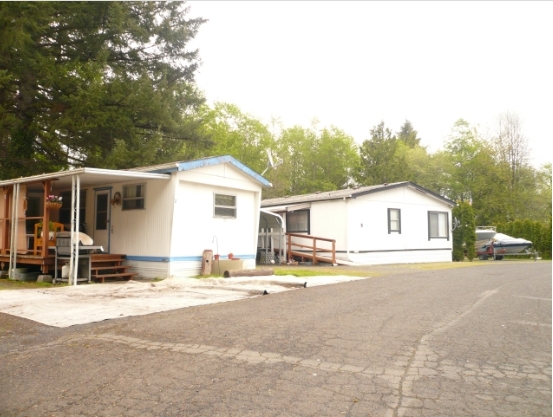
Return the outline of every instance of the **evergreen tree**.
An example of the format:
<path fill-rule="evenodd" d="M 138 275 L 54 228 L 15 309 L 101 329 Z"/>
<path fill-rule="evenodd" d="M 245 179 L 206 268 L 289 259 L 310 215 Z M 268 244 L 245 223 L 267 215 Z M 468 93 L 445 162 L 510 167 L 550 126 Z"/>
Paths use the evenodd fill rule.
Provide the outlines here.
<path fill-rule="evenodd" d="M 452 209 L 452 216 L 458 220 L 458 226 L 453 232 L 453 261 L 464 261 L 465 253 L 468 260 L 472 261 L 476 256 L 476 250 L 475 246 L 476 238 L 476 230 L 475 217 L 471 205 L 467 202 L 460 202 L 457 206 Z"/>
<path fill-rule="evenodd" d="M 71 166 L 126 167 L 136 164 L 164 162 L 186 152 L 186 145 L 203 139 L 196 133 L 197 121 L 192 115 L 203 99 L 194 86 L 194 76 L 198 63 L 197 51 L 188 48 L 204 19 L 187 19 L 188 8 L 180 2 L 0 2 L 0 144 L 0 179 L 40 173 Z"/>

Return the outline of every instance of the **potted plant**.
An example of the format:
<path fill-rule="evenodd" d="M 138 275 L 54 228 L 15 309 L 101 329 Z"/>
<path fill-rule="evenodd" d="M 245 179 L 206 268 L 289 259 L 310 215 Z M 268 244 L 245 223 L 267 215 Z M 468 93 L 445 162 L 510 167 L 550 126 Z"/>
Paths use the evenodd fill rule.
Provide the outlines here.
<path fill-rule="evenodd" d="M 45 200 L 45 204 L 48 209 L 52 209 L 55 210 L 61 208 L 62 204 L 62 197 L 60 196 L 52 195 L 48 195 Z"/>

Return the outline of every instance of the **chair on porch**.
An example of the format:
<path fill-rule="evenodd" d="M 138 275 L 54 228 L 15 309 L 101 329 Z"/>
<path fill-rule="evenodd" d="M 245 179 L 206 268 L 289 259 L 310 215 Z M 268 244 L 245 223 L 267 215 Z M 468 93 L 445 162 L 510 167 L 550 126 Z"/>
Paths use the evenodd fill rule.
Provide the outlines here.
<path fill-rule="evenodd" d="M 38 255 L 40 250 L 42 249 L 44 237 L 43 227 L 42 223 L 36 223 L 34 230 L 34 255 Z M 50 222 L 48 237 L 48 247 L 56 247 L 56 242 L 57 232 L 64 231 L 64 225 L 60 223 L 54 222 Z"/>

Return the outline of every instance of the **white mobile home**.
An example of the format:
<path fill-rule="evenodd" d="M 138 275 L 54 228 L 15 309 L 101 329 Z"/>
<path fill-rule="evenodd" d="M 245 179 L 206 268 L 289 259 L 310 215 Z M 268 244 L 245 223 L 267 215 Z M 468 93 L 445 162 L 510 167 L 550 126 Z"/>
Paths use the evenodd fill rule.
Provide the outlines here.
<path fill-rule="evenodd" d="M 336 259 L 359 264 L 379 264 L 433 262 L 448 262 L 452 260 L 451 210 L 455 206 L 454 202 L 411 182 L 400 182 L 358 188 L 263 200 L 261 204 L 263 210 L 278 214 L 282 217 L 286 232 L 320 237 L 335 240 Z"/>
<path fill-rule="evenodd" d="M 211 250 L 225 260 L 230 252 L 242 260 L 245 268 L 255 268 L 257 233 L 262 187 L 271 185 L 268 181 L 229 155 L 127 170 L 112 170 L 84 168 L 4 181 L 0 181 L 0 261 L 3 267 L 14 260 L 8 255 L 17 253 L 16 265 L 39 265 L 43 273 L 53 270 L 52 251 L 47 245 L 36 246 L 35 225 L 40 222 L 64 225 L 63 230 L 76 229 L 71 223 L 79 225 L 78 229 L 91 237 L 96 245 L 102 246 L 105 253 L 125 255 L 127 266 L 140 277 L 149 278 L 175 276 L 190 276 L 199 274 L 204 250 Z M 45 201 L 48 195 L 63 196 L 63 205 L 58 209 L 47 209 Z"/>

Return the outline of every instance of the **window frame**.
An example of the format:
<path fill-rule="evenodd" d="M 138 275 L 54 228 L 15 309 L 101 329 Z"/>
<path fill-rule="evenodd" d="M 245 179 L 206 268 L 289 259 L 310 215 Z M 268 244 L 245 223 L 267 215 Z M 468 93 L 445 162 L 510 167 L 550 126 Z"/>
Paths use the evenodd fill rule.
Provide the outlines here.
<path fill-rule="evenodd" d="M 401 234 L 401 209 L 397 208 L 389 208 L 387 209 L 388 217 L 388 234 L 396 233 Z M 392 221 L 396 221 L 397 220 L 398 224 L 397 229 L 392 228 Z M 393 219 L 392 218 L 391 213 L 393 212 L 397 212 L 398 214 L 397 219 Z"/>
<path fill-rule="evenodd" d="M 291 211 L 286 213 L 286 232 L 293 233 L 305 233 L 310 234 L 310 209 L 301 209 L 303 210 L 299 210 Z M 301 229 L 294 230 L 290 225 L 290 215 L 297 215 L 302 213 L 306 213 L 307 220 L 306 222 L 306 226 L 307 224 L 306 230 L 299 230 Z"/>
<path fill-rule="evenodd" d="M 237 217 L 237 195 L 233 194 L 213 193 L 213 218 L 236 219 Z M 234 198 L 234 206 L 229 205 L 217 204 L 217 196 L 230 197 Z M 226 215 L 218 214 L 217 211 L 218 208 L 226 209 L 226 210 L 230 209 L 234 210 L 234 215 Z"/>
<path fill-rule="evenodd" d="M 122 211 L 141 210 L 145 210 L 146 208 L 145 204 L 146 188 L 146 183 L 140 183 L 138 184 L 133 184 L 123 185 L 122 190 L 122 194 L 121 205 Z M 142 187 L 142 192 L 140 197 L 125 197 L 126 193 L 125 190 L 132 187 Z M 125 207 L 127 202 L 132 201 L 138 201 L 142 199 L 142 207 Z"/>
<path fill-rule="evenodd" d="M 449 213 L 446 211 L 428 211 L 428 240 L 437 239 L 445 239 L 449 241 L 449 234 L 450 236 L 449 227 Z M 441 215 L 445 215 L 445 236 L 439 236 L 440 229 L 439 218 L 438 216 L 438 231 L 437 229 L 438 235 L 436 236 L 432 235 L 431 218 L 434 215 L 440 216 Z"/>

